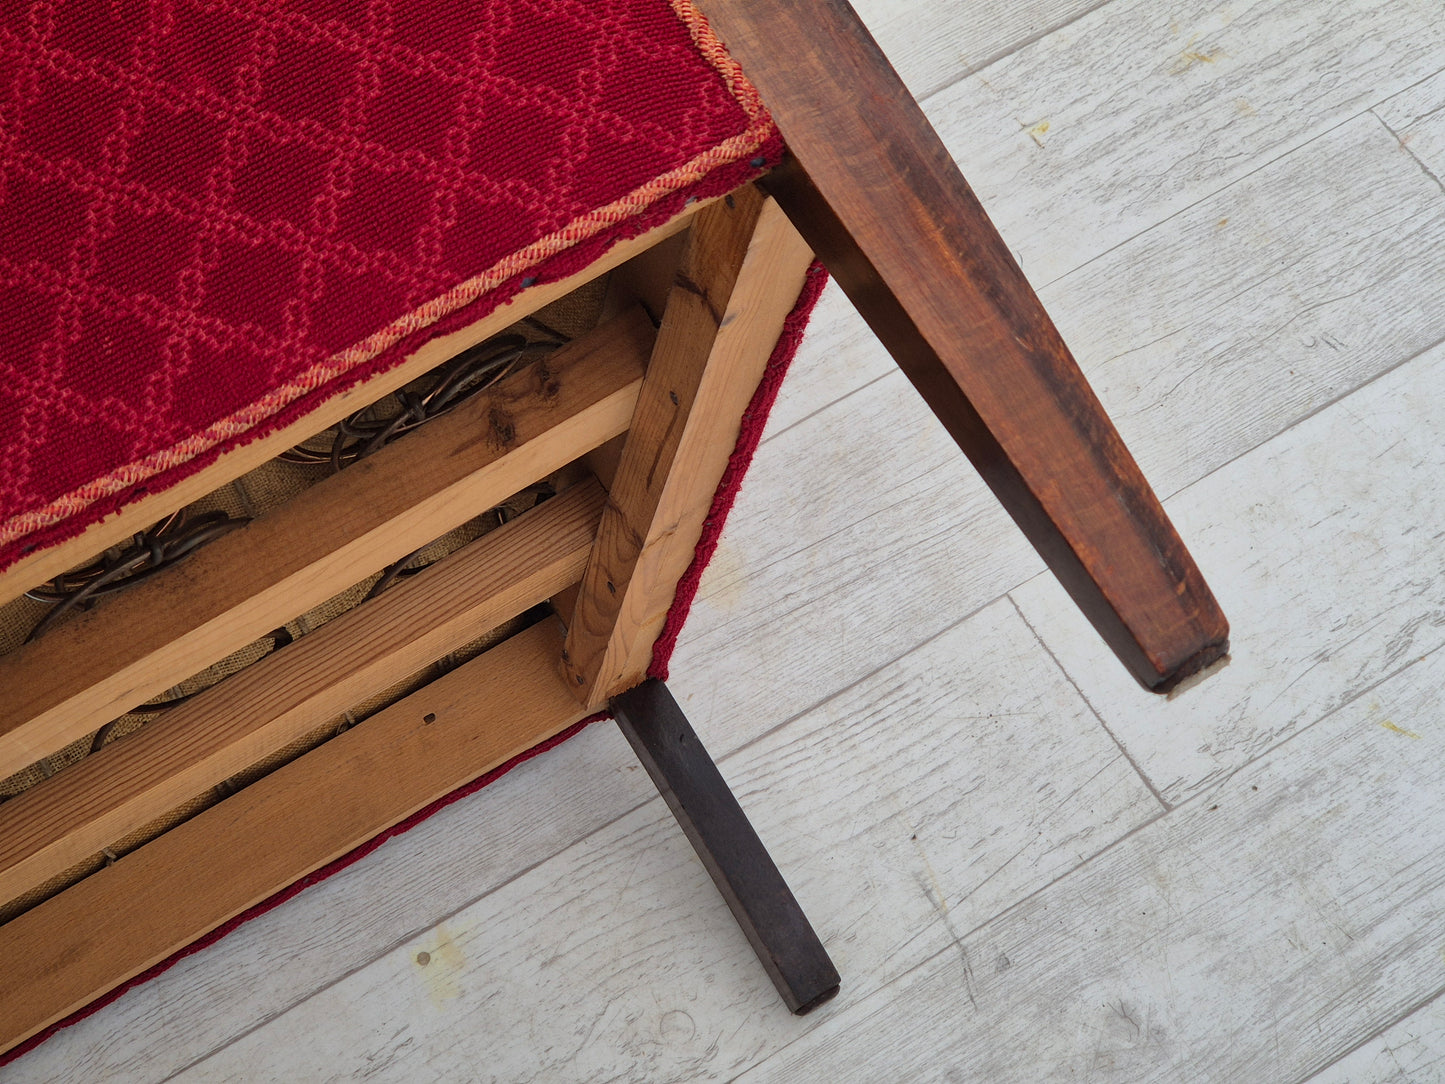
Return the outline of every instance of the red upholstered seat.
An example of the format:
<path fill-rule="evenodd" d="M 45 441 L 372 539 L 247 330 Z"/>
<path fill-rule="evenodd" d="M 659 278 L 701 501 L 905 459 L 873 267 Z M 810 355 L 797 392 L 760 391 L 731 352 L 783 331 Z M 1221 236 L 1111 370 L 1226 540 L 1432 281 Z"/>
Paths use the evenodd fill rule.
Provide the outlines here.
<path fill-rule="evenodd" d="M 782 147 L 757 97 L 687 0 L 174 0 L 36 0 L 0 21 L 0 566 L 72 535 L 140 494 L 164 488 L 234 446 L 297 419 L 322 400 L 393 364 L 430 336 L 476 320 L 533 281 L 561 277 L 586 266 L 612 243 L 672 217 L 688 198 L 726 192 L 774 162 Z"/>

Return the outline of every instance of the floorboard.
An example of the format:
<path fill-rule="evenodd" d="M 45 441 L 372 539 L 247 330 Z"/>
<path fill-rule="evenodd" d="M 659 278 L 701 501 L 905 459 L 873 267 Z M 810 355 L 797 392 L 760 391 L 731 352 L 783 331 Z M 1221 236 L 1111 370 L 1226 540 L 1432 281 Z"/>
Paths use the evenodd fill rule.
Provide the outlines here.
<path fill-rule="evenodd" d="M 1445 796 L 1434 758 L 1420 751 L 1445 740 L 1438 693 L 1445 676 L 1445 651 L 1436 651 L 1383 684 L 1369 700 L 1350 705 L 1123 842 L 1084 867 L 947 947 L 899 983 L 842 1011 L 739 1080 L 918 1080 L 1292 1081 L 1317 1071 L 1373 1033 L 1376 1020 L 1406 1011 L 1445 984 L 1438 918 L 1445 905 L 1445 855 L 1436 844 Z M 1386 717 L 1421 736 L 1412 738 L 1379 725 Z"/>
<path fill-rule="evenodd" d="M 1372 693 L 1378 682 L 1445 643 L 1445 578 L 1438 573 L 1445 539 L 1445 443 L 1445 349 L 1444 344 L 1390 373 L 1180 494 L 1167 505 L 1234 623 L 1232 657 L 1227 665 L 1194 689 L 1165 702 L 1135 689 L 1108 661 L 1059 588 L 1041 577 L 1013 592 L 1021 610 L 1146 775 L 1171 804 L 1220 784 L 1231 772 L 1322 715 Z"/>
<path fill-rule="evenodd" d="M 1428 1003 L 1334 1064 L 1310 1078 L 1308 1084 L 1418 1084 L 1445 1079 L 1445 998 L 1437 994 Z"/>
<path fill-rule="evenodd" d="M 985 0 L 967 5 L 967 19 L 961 18 L 961 5 L 930 0 L 855 0 L 854 7 L 916 98 L 923 99 L 958 80 L 961 74 L 981 69 L 1020 46 L 1076 19 L 1101 4 L 1105 0 L 1028 0 L 1012 3 L 1007 0 Z"/>
<path fill-rule="evenodd" d="M 1162 10 L 1154 0 L 1115 0 L 930 98 L 927 112 L 1034 284 L 1044 285 L 1437 71 L 1445 58 L 1445 23 L 1437 1 L 1360 0 L 1324 5 L 1312 0 L 1279 0 L 1224 4 L 1214 0 L 1187 0 Z"/>
<path fill-rule="evenodd" d="M 1445 71 L 1441 71 L 1377 105 L 1374 111 L 1398 138 L 1402 147 L 1418 160 L 1426 175 L 1445 191 Z"/>

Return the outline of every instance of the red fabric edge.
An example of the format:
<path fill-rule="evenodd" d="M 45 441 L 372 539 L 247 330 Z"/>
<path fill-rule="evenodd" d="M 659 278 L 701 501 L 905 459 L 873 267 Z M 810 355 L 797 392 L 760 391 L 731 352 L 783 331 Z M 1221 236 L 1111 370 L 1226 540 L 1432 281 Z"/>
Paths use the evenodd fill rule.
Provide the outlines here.
<path fill-rule="evenodd" d="M 786 320 L 758 387 L 744 412 L 738 440 L 712 501 L 692 562 L 679 582 L 662 632 L 655 644 L 649 676 L 665 680 L 672 653 L 696 595 L 703 572 L 715 552 L 722 531 L 763 434 L 765 425 L 828 276 L 821 263 L 813 262 L 796 303 Z M 611 716 L 602 711 L 576 723 L 543 742 L 429 804 L 363 844 L 244 911 L 178 951 L 0 1055 L 0 1068 L 33 1050 L 61 1030 L 79 1022 L 188 957 L 207 948 L 247 922 L 283 904 L 305 890 L 367 856 L 389 840 L 410 830 L 446 807 L 481 790 L 521 764 L 567 741 L 592 723 Z"/>

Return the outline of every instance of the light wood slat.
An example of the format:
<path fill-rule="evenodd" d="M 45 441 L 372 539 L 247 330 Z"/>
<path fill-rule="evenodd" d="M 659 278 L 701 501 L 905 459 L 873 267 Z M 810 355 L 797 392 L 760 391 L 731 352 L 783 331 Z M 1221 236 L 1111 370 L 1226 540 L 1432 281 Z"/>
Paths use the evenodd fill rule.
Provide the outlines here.
<path fill-rule="evenodd" d="M 490 337 L 686 228 L 693 215 L 713 201 L 705 200 L 692 205 L 674 219 L 635 238 L 621 241 L 588 267 L 559 281 L 536 284 L 476 323 L 425 343 L 396 367 L 326 401 L 304 417 L 278 431 L 228 452 L 214 463 L 158 493 L 145 496 L 74 538 L 25 558 L 0 573 L 0 605 L 76 565 L 211 492 L 400 387 L 466 349 Z"/>
<path fill-rule="evenodd" d="M 184 564 L 103 603 L 0 660 L 0 778 L 67 744 L 463 522 L 627 428 L 654 333 L 641 309 L 624 315 L 378 453 L 321 482 L 276 511 L 214 542 Z"/>
<path fill-rule="evenodd" d="M 596 533 L 606 493 L 595 480 L 574 487 L 471 544 L 172 711 L 0 806 L 0 900 L 12 899 L 282 747 L 317 726 L 580 579 Z"/>
<path fill-rule="evenodd" d="M 1136 360 L 1098 352 L 1088 342 L 1134 326 L 1148 343 L 1174 326 L 1214 314 L 1207 298 L 1181 305 L 1168 284 L 1156 290 L 1159 271 L 1119 259 L 1125 247 L 1134 259 L 1177 227 L 1173 219 L 1242 180 L 1239 194 L 1251 187 L 1260 168 L 1317 146 L 1316 140 L 1396 91 L 1421 81 L 1445 64 L 1445 19 L 1426 20 L 1409 4 L 1320 5 L 1312 0 L 1285 0 L 1235 10 L 1204 0 L 1177 3 L 1163 19 L 1152 0 L 1114 0 L 1061 31 L 1031 42 L 978 76 L 961 79 L 924 102 L 927 114 L 1047 306 L 1148 477 L 1162 495 L 1178 489 L 1147 459 L 1117 393 L 1152 396 L 1174 384 L 1162 367 L 1111 388 L 1106 373 Z M 1184 418 L 1193 439 L 1173 442 L 1192 472 L 1203 449 L 1227 461 L 1228 446 L 1207 429 L 1217 423 L 1273 431 L 1273 404 L 1289 400 L 1296 417 L 1345 390 L 1315 382 L 1324 395 L 1311 407 L 1301 403 L 1311 393 L 1297 365 L 1279 366 L 1256 349 L 1276 380 L 1238 407 L 1225 395 L 1241 386 L 1217 378 L 1212 344 L 1204 342 L 1211 364 L 1185 367 L 1197 377 L 1162 402 L 1150 423 L 1164 432 Z M 886 371 L 891 363 L 856 316 L 833 324 L 832 342 L 821 337 L 831 299 L 836 313 L 847 305 L 830 289 L 804 343 L 809 364 L 794 366 L 837 399 Z M 1225 302 L 1240 288 L 1257 296 L 1274 272 L 1296 273 L 1293 260 L 1267 268 L 1236 265 L 1252 238 L 1227 209 L 1230 252 L 1217 252 L 1214 237 L 1199 238 L 1204 248 L 1173 249 L 1163 273 L 1214 288 Z M 1054 288 L 1060 277 L 1085 269 L 1068 292 L 1101 267 L 1132 266 L 1133 288 L 1120 302 L 1096 292 L 1072 312 Z M 1357 298 L 1372 334 L 1343 339 L 1351 345 L 1406 334 L 1419 324 L 1414 291 L 1402 288 L 1382 302 L 1390 311 L 1377 317 Z M 853 2 L 911 86 L 917 61 L 904 49 L 896 52 L 892 0 Z M 973 61 L 970 41 L 995 14 L 934 3 L 954 29 L 931 43 Z M 1323 209 L 1277 219 L 1305 241 L 1270 233 L 1268 242 L 1283 251 L 1298 243 L 1321 247 L 1310 226 L 1332 231 L 1341 212 Z M 775 432 L 810 402 L 795 379 L 790 379 L 771 419 Z M 1418 158 L 1426 137 L 1389 105 L 1380 113 Z M 1362 18 L 1370 20 L 1372 50 L 1342 56 L 1339 48 Z M 1397 271 L 1410 275 L 1415 263 L 1398 254 L 1425 255 L 1421 243 L 1401 238 L 1395 246 Z M 1372 177 L 1342 166 L 1335 179 L 1368 192 Z M 1050 23 L 1050 11 L 1016 11 L 1008 4 L 1006 18 Z M 1219 391 L 1216 397 L 1188 394 L 1195 383 Z M 1444 137 L 1434 171 L 1445 178 Z M 928 22 L 918 13 L 901 14 L 921 30 Z M 1358 266 L 1349 255 L 1336 263 L 1346 273 Z M 1269 342 L 1304 341 L 1309 337 L 1280 335 Z M 1294 210 L 1287 195 L 1277 210 Z M 1153 325 L 1166 308 L 1165 328 Z M 1327 318 L 1329 308 L 1304 319 Z M 1345 301 L 1345 288 L 1328 297 Z"/>
<path fill-rule="evenodd" d="M 4 983 L 0 983 L 0 1052 L 8 1048 L 186 945 L 248 907 L 348 851 L 441 796 L 566 728 L 585 714 L 555 669 L 562 642 L 559 624 L 551 618 L 509 640 L 0 928 L 0 958 L 5 961 Z"/>
<path fill-rule="evenodd" d="M 800 291 L 812 253 L 775 204 L 750 187 L 698 214 L 676 277 L 599 532 L 569 629 L 564 666 L 580 697 L 592 707 L 643 679 L 678 581 L 691 560 L 712 499 L 737 439 L 742 413 L 755 390 L 784 322 Z"/>

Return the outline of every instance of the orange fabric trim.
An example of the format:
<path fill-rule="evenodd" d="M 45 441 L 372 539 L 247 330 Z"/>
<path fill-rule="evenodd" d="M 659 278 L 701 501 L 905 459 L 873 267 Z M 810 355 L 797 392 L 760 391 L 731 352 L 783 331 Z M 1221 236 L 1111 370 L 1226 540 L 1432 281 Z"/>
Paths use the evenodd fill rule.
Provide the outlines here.
<path fill-rule="evenodd" d="M 686 24 L 698 50 L 719 73 L 733 96 L 755 124 L 761 119 L 771 132 L 772 122 L 759 94 L 713 30 L 705 15 L 697 9 L 692 0 L 670 0 L 675 13 Z"/>
<path fill-rule="evenodd" d="M 520 273 L 646 210 L 661 198 L 704 178 L 711 170 L 747 158 L 774 134 L 774 125 L 757 92 L 690 0 L 669 0 L 676 14 L 684 22 L 700 52 L 717 71 L 749 119 L 748 128 L 613 202 L 581 216 L 419 307 L 366 339 L 310 367 L 294 379 L 185 440 L 95 479 L 39 509 L 27 511 L 0 523 L 0 546 L 73 516 L 101 498 L 115 494 L 197 457 L 225 441 L 244 434 L 292 403 L 377 356 L 409 336 L 478 299 Z"/>

